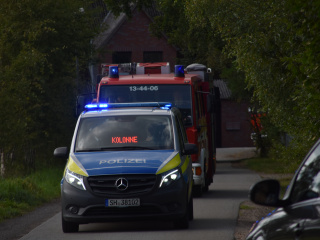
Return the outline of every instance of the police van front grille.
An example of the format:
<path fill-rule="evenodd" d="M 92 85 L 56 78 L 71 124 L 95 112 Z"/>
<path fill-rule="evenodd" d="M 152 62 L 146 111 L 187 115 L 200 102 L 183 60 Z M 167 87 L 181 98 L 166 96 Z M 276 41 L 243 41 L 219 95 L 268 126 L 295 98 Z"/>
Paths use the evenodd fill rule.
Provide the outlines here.
<path fill-rule="evenodd" d="M 147 192 L 151 190 L 155 184 L 156 180 L 156 175 L 142 174 L 137 175 L 114 175 L 94 176 L 88 177 L 88 183 L 91 189 L 95 194 L 100 195 L 117 195 L 130 194 L 143 193 Z"/>

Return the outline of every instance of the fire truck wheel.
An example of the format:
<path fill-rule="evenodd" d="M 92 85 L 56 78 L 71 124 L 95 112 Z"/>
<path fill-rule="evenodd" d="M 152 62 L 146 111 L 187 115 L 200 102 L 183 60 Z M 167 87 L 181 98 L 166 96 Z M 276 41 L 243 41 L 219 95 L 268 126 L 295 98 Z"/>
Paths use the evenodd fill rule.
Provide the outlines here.
<path fill-rule="evenodd" d="M 193 195 L 191 195 L 191 197 L 188 204 L 189 211 L 188 209 L 189 215 L 189 219 L 190 221 L 194 219 L 193 203 Z"/>
<path fill-rule="evenodd" d="M 197 185 L 193 187 L 193 196 L 197 197 L 201 197 L 202 195 L 203 189 L 201 185 Z"/>
<path fill-rule="evenodd" d="M 207 180 L 205 184 L 205 185 L 202 190 L 204 192 L 208 192 L 209 188 L 208 184 L 209 185 L 207 182 Z"/>

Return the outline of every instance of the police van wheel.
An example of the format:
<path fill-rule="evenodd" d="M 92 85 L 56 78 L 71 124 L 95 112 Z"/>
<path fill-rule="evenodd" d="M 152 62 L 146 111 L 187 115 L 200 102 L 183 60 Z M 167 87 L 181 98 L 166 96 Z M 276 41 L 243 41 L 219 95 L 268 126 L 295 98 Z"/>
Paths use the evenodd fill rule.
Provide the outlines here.
<path fill-rule="evenodd" d="M 186 206 L 186 208 L 185 215 L 181 218 L 177 220 L 175 220 L 174 225 L 176 229 L 188 229 L 189 227 L 189 220 L 190 216 L 189 211 L 190 209 L 189 200 Z"/>
<path fill-rule="evenodd" d="M 69 233 L 78 232 L 79 228 L 79 224 L 71 222 L 65 221 L 62 216 L 62 228 L 64 233 Z"/>

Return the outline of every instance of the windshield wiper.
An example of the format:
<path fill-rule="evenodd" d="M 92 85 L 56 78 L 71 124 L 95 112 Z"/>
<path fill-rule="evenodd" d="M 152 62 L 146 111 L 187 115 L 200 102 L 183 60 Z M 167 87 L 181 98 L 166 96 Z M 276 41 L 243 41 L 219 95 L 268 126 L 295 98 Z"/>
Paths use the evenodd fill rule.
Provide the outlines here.
<path fill-rule="evenodd" d="M 95 148 L 91 149 L 85 149 L 77 150 L 74 152 L 91 152 L 100 151 L 104 151 L 100 148 Z"/>
<path fill-rule="evenodd" d="M 154 148 L 139 146 L 123 146 L 121 147 L 106 147 L 98 148 L 86 149 L 76 150 L 76 152 L 90 152 L 107 151 L 111 151 L 126 150 L 124 151 L 133 150 L 157 150 Z"/>
<path fill-rule="evenodd" d="M 155 150 L 154 148 L 139 146 L 124 146 L 120 147 L 109 147 L 101 148 L 101 150 L 108 150 L 112 151 L 121 150 Z"/>

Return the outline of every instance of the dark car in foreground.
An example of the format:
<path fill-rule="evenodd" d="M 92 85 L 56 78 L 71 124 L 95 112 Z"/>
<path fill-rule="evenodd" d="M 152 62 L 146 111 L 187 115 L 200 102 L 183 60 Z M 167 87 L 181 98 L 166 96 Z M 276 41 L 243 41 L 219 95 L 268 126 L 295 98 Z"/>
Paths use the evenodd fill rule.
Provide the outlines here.
<path fill-rule="evenodd" d="M 306 239 L 312 240 L 320 239 L 320 141 L 319 139 L 307 155 L 294 176 L 283 198 L 279 199 L 280 185 L 278 181 L 270 179 L 260 181 L 253 186 L 250 191 L 250 198 L 254 203 L 266 206 L 276 207 L 276 209 L 266 217 L 256 224 L 247 237 L 247 240 L 271 240 L 282 239 L 280 240 L 291 239 L 297 240 Z"/>

